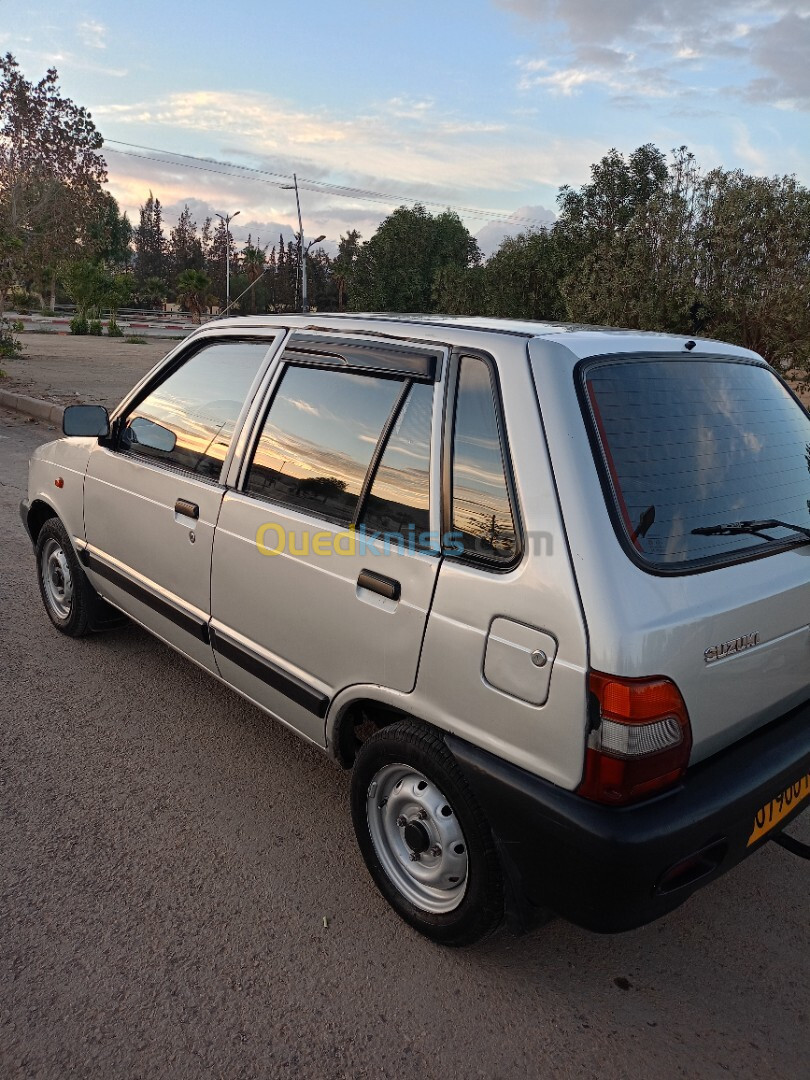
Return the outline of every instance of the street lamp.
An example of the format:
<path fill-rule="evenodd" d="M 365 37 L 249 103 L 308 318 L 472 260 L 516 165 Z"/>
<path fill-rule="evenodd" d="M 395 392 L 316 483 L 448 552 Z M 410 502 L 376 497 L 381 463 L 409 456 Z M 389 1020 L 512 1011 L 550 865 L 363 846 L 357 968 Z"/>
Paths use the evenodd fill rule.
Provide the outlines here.
<path fill-rule="evenodd" d="M 315 244 L 319 243 L 325 239 L 325 234 L 318 237 L 305 246 L 297 176 L 294 172 L 294 185 L 280 185 L 282 189 L 295 191 L 298 218 L 299 222 L 299 257 L 301 268 L 302 290 L 302 302 L 301 307 L 302 313 L 308 313 L 309 309 L 307 285 L 307 255 L 310 248 Z"/>
<path fill-rule="evenodd" d="M 223 215 L 218 213 L 214 214 L 226 225 L 226 305 L 225 310 L 227 311 L 230 306 L 230 233 L 229 228 L 231 220 L 240 214 L 240 210 L 230 214 Z"/>

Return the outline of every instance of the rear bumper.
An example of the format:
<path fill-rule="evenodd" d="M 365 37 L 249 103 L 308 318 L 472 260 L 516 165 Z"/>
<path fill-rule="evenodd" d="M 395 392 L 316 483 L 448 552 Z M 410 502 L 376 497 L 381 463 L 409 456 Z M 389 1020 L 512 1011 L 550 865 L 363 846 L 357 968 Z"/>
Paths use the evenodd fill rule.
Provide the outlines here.
<path fill-rule="evenodd" d="M 810 700 L 766 728 L 690 770 L 678 788 L 643 803 L 623 808 L 607 808 L 560 788 L 449 734 L 445 738 L 487 815 L 500 847 L 515 897 L 524 913 L 547 907 L 580 926 L 599 932 L 617 932 L 643 925 L 676 908 L 697 889 L 730 869 L 773 837 L 810 804 L 810 798 L 796 804 L 772 832 L 750 844 L 756 813 L 810 772 Z M 686 861 L 684 868 L 672 878 L 672 868 Z"/>

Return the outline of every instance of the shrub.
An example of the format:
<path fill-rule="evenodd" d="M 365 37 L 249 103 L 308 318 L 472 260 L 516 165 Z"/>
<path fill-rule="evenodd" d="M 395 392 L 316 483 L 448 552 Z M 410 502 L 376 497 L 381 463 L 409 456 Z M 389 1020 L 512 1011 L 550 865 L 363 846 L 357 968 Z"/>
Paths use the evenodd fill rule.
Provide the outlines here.
<path fill-rule="evenodd" d="M 88 334 L 94 336 L 102 336 L 102 324 L 100 320 L 96 319 L 91 319 L 88 324 Z"/>
<path fill-rule="evenodd" d="M 10 293 L 10 303 L 20 314 L 28 314 L 32 308 L 36 308 L 41 301 L 41 298 L 37 299 L 35 295 L 27 289 L 12 289 Z"/>
<path fill-rule="evenodd" d="M 77 313 L 72 318 L 70 322 L 70 333 L 76 335 L 87 335 L 89 331 L 88 321 L 85 315 Z"/>
<path fill-rule="evenodd" d="M 126 343 L 131 344 L 139 345 L 148 343 L 145 337 L 137 335 L 127 335 L 124 339 Z"/>
<path fill-rule="evenodd" d="M 108 324 L 107 332 L 109 337 L 124 337 L 123 332 L 117 322 L 116 322 L 111 319 Z"/>
<path fill-rule="evenodd" d="M 5 318 L 0 319 L 0 356 L 12 358 L 20 354 L 22 350 L 22 344 L 19 338 L 15 336 L 23 331 L 23 324 L 17 320 L 13 322 Z"/>

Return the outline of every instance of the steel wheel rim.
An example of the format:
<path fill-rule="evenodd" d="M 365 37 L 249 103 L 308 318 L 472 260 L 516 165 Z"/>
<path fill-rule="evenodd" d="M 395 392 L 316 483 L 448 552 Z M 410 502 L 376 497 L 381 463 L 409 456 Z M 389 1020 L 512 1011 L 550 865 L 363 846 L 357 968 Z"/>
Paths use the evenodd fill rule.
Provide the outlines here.
<path fill-rule="evenodd" d="M 375 852 L 388 878 L 412 905 L 432 914 L 443 914 L 456 910 L 466 895 L 469 873 L 468 848 L 461 826 L 451 805 L 436 784 L 411 766 L 396 763 L 385 766 L 374 775 L 367 792 L 367 820 Z"/>
<path fill-rule="evenodd" d="M 43 547 L 40 563 L 40 571 L 46 600 L 53 613 L 60 619 L 67 619 L 71 614 L 73 598 L 73 582 L 67 558 L 60 544 L 55 539 L 49 539 Z"/>

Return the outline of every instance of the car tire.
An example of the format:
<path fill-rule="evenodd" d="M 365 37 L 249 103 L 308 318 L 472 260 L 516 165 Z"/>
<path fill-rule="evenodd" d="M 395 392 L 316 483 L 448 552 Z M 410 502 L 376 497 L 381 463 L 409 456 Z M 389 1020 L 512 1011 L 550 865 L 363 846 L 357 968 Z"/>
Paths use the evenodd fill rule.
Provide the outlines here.
<path fill-rule="evenodd" d="M 352 778 L 352 814 L 357 841 L 371 876 L 385 899 L 406 922 L 433 941 L 450 946 L 463 946 L 478 942 L 493 933 L 504 920 L 504 891 L 502 870 L 491 830 L 459 767 L 438 731 L 414 720 L 403 719 L 375 733 L 359 750 Z"/>
<path fill-rule="evenodd" d="M 60 520 L 54 517 L 46 521 L 38 534 L 36 547 L 39 587 L 45 609 L 53 624 L 59 631 L 71 637 L 85 636 L 91 629 L 91 615 L 95 605 L 103 603 L 90 584 L 76 556 L 68 534 Z"/>

